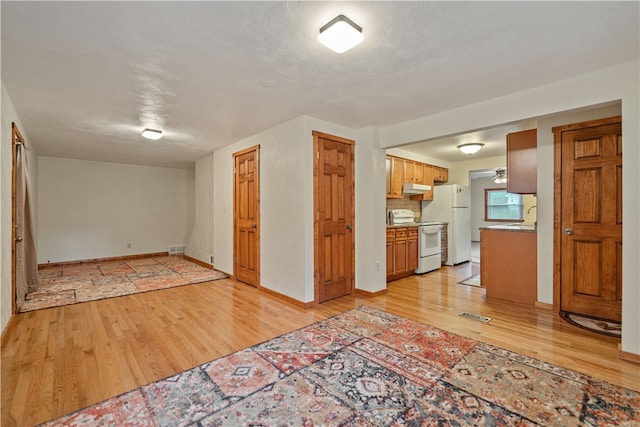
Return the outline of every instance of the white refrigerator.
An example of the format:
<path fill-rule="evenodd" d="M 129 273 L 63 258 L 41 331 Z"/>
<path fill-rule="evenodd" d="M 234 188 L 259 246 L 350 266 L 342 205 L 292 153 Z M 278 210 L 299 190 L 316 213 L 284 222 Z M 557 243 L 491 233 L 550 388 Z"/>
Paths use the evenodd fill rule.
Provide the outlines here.
<path fill-rule="evenodd" d="M 434 187 L 433 201 L 422 201 L 422 221 L 431 221 L 444 222 L 448 223 L 448 233 L 447 237 L 448 255 L 446 265 L 454 265 L 471 260 L 471 223 L 469 187 L 453 184 L 451 185 L 442 185 Z"/>

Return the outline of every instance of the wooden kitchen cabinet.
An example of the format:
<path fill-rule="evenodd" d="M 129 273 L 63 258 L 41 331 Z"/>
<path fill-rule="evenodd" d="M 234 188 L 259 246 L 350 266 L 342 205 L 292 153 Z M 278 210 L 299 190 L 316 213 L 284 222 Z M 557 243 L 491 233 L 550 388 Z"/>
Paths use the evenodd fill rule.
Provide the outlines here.
<path fill-rule="evenodd" d="M 404 159 L 403 160 L 404 176 L 403 183 L 415 183 L 416 181 L 416 176 L 415 178 L 416 172 L 416 162 L 410 160 Z"/>
<path fill-rule="evenodd" d="M 394 231 L 396 231 L 394 244 L 395 248 L 395 269 L 394 274 L 403 273 L 408 270 L 408 251 L 407 228 L 399 228 Z"/>
<path fill-rule="evenodd" d="M 433 168 L 434 174 L 433 172 L 433 177 L 435 182 L 444 183 L 448 182 L 448 169 L 440 167 L 434 166 Z"/>
<path fill-rule="evenodd" d="M 387 282 L 391 281 L 414 274 L 415 270 L 418 266 L 418 227 L 400 227 L 398 228 L 391 228 L 387 229 L 387 261 Z"/>
<path fill-rule="evenodd" d="M 506 148 L 507 156 L 507 190 L 509 193 L 524 194 L 537 194 L 537 129 L 532 129 L 524 131 L 511 133 L 507 134 L 507 144 Z"/>
<path fill-rule="evenodd" d="M 431 190 L 422 194 L 414 195 L 410 196 L 411 200 L 433 200 L 433 190 L 434 182 L 448 182 L 448 169 L 434 166 L 416 161 L 387 155 L 385 160 L 386 162 L 386 199 L 403 198 L 403 183 L 412 183 L 432 186 Z"/>
<path fill-rule="evenodd" d="M 422 164 L 423 168 L 423 180 L 421 184 L 432 186 L 430 190 L 425 192 L 421 194 L 409 196 L 411 200 L 426 200 L 428 201 L 433 200 L 434 173 L 434 167 L 430 165 L 426 164 Z"/>
<path fill-rule="evenodd" d="M 418 267 L 418 258 L 419 254 L 418 241 L 418 228 L 416 227 L 414 228 L 409 228 L 407 232 L 407 257 L 408 269 L 412 274 Z"/>
<path fill-rule="evenodd" d="M 534 305 L 537 300 L 537 237 L 536 232 L 526 231 L 498 230 L 482 227 L 480 239 L 480 270 L 481 278 L 480 282 L 486 289 L 486 296 L 529 305 Z"/>
<path fill-rule="evenodd" d="M 394 246 L 395 240 L 395 230 L 391 229 L 387 229 L 386 236 L 386 273 L 387 277 L 393 275 L 395 267 L 395 250 Z"/>
<path fill-rule="evenodd" d="M 387 192 L 386 197 L 387 199 L 402 198 L 403 194 L 404 166 L 404 162 L 402 158 L 391 156 L 386 156 L 386 174 Z"/>
<path fill-rule="evenodd" d="M 414 167 L 414 177 L 413 175 L 414 180 L 413 182 L 417 184 L 424 184 L 425 179 L 424 176 L 424 167 L 427 166 L 418 162 L 415 162 Z"/>

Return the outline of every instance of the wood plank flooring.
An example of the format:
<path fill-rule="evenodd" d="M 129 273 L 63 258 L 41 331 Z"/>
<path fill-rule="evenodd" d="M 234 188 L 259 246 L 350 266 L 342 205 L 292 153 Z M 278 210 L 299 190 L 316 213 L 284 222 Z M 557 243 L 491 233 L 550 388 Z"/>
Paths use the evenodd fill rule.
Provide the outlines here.
<path fill-rule="evenodd" d="M 633 389 L 640 389 L 640 366 L 617 359 L 617 340 L 572 326 L 548 310 L 496 300 L 485 300 L 484 289 L 456 284 L 477 272 L 477 264 L 467 264 L 457 267 L 444 267 L 440 270 L 423 276 L 414 276 L 390 283 L 388 293 L 374 298 L 350 296 L 327 302 L 311 309 L 300 308 L 248 286 L 229 279 L 19 314 L 1 350 L 1 426 L 24 426 L 35 425 L 219 357 L 364 304 L 566 367 Z M 457 316 L 463 310 L 494 318 L 488 325 Z"/>

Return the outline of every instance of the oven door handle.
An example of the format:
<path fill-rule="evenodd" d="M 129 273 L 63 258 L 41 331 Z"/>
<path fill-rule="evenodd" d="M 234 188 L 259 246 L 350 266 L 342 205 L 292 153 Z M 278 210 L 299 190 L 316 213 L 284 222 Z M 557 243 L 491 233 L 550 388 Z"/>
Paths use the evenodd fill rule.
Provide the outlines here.
<path fill-rule="evenodd" d="M 424 234 L 436 234 L 440 233 L 440 230 L 436 229 L 437 230 L 430 230 L 425 228 L 425 229 L 422 230 L 423 235 Z"/>

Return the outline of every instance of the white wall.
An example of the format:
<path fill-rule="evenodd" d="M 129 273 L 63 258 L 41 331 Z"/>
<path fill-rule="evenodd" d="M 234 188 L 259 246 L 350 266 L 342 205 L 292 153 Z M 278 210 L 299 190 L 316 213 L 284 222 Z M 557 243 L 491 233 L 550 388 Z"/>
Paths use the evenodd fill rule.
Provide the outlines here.
<path fill-rule="evenodd" d="M 356 288 L 375 293 L 386 289 L 386 234 L 379 231 L 386 230 L 386 185 L 385 150 L 380 149 L 377 129 L 371 127 L 359 131 L 356 142 L 356 169 L 355 176 L 356 200 L 356 225 L 355 229 L 356 249 Z"/>
<path fill-rule="evenodd" d="M 28 146 L 28 163 L 31 185 L 31 202 L 36 244 L 38 239 L 37 228 L 37 219 L 35 213 L 37 209 L 37 152 L 30 142 L 27 133 L 21 123 L 9 94 L 2 83 L 1 92 L 0 133 L 0 192 L 1 196 L 0 205 L 0 251 L 1 255 L 0 264 L 0 330 L 4 330 L 11 316 L 12 302 L 11 262 L 12 244 L 11 240 L 12 212 L 12 193 L 11 189 L 12 177 L 12 122 L 16 123 L 21 134 Z"/>
<path fill-rule="evenodd" d="M 260 285 L 301 301 L 307 301 L 305 291 L 305 221 L 304 217 L 306 196 L 312 189 L 307 188 L 305 174 L 309 169 L 306 163 L 305 146 L 303 137 L 304 129 L 304 118 L 300 117 L 251 137 L 237 142 L 214 152 L 214 251 L 216 268 L 229 273 L 233 272 L 233 153 L 255 145 L 260 145 Z"/>
<path fill-rule="evenodd" d="M 640 355 L 640 283 L 637 279 L 640 275 L 640 224 L 638 220 L 640 213 L 640 168 L 633 166 L 640 164 L 640 85 L 638 77 L 640 73 L 640 62 L 634 61 L 598 71 L 427 117 L 386 127 L 380 130 L 381 147 L 385 148 L 435 138 L 527 119 L 538 118 L 538 209 L 538 302 L 552 303 L 552 286 L 553 266 L 550 261 L 553 255 L 553 205 L 549 201 L 553 191 L 553 176 L 550 170 L 553 163 L 552 148 L 541 135 L 540 119 L 552 115 L 582 108 L 621 100 L 623 120 L 623 164 L 631 167 L 623 167 L 623 281 L 622 350 Z"/>
<path fill-rule="evenodd" d="M 170 245 L 185 244 L 193 226 L 194 186 L 194 170 L 189 170 L 131 165 L 45 157 L 38 158 L 38 262 L 44 263 L 101 258 L 168 251 Z"/>
<path fill-rule="evenodd" d="M 313 203 L 313 130 L 356 140 L 356 223 L 354 228 L 356 237 L 356 287 L 374 292 L 386 288 L 385 271 L 385 243 L 383 234 L 373 238 L 375 226 L 384 231 L 385 218 L 384 177 L 384 152 L 375 147 L 377 136 L 372 128 L 361 132 L 306 116 L 302 116 L 216 151 L 214 155 L 214 248 L 216 268 L 233 274 L 233 153 L 255 145 L 260 145 L 260 252 L 261 286 L 303 302 L 309 302 L 314 300 Z M 376 179 L 379 185 L 371 188 Z"/>
<path fill-rule="evenodd" d="M 480 241 L 480 232 L 478 228 L 498 224 L 495 222 L 488 222 L 484 221 L 485 215 L 485 189 L 492 188 L 504 188 L 504 186 L 493 183 L 493 178 L 489 177 L 490 178 L 480 178 L 471 180 L 470 187 L 471 198 L 470 202 L 471 206 L 471 240 L 476 242 Z"/>
<path fill-rule="evenodd" d="M 478 159 L 472 159 L 451 164 L 449 171 L 449 184 L 457 184 L 466 186 L 470 186 L 470 177 L 469 173 L 472 171 L 488 169 L 502 168 L 506 168 L 506 156 L 497 156 L 497 157 Z"/>
<path fill-rule="evenodd" d="M 428 164 L 445 168 L 451 168 L 451 163 L 441 161 L 441 160 L 403 150 L 402 148 L 390 148 L 386 150 L 386 154 L 407 159 L 417 161 Z"/>
<path fill-rule="evenodd" d="M 193 258 L 195 258 L 210 264 L 210 257 L 214 255 L 214 249 L 213 245 L 214 237 L 214 195 L 213 191 L 214 173 L 214 156 L 211 154 L 196 161 L 195 168 L 195 189 L 194 214 L 195 216 L 194 225 L 185 250 L 185 254 Z"/>

